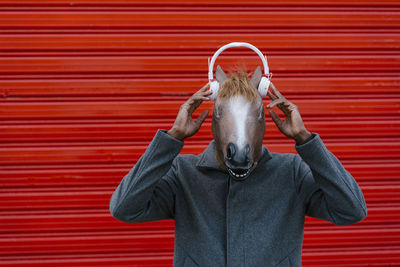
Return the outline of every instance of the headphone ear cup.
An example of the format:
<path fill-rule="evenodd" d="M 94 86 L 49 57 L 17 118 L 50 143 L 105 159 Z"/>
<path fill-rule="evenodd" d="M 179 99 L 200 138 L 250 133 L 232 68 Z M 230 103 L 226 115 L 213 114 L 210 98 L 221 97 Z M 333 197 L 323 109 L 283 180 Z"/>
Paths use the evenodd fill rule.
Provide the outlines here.
<path fill-rule="evenodd" d="M 219 83 L 218 81 L 214 81 L 210 83 L 210 91 L 213 93 L 209 96 L 211 100 L 215 101 L 216 98 L 218 93 L 219 87 Z"/>
<path fill-rule="evenodd" d="M 270 83 L 270 79 L 269 79 L 266 77 L 262 77 L 259 84 L 258 89 L 258 91 L 261 96 L 261 97 L 265 97 L 267 94 L 269 87 Z"/>

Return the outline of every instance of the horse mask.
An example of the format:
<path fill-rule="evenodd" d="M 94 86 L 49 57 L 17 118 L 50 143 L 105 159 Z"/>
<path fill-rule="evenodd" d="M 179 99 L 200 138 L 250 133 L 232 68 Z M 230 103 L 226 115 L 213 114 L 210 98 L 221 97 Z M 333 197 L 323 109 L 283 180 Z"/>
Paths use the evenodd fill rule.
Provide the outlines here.
<path fill-rule="evenodd" d="M 262 57 L 264 65 L 265 76 L 263 76 L 260 67 L 257 67 L 250 80 L 246 71 L 240 71 L 228 77 L 219 65 L 215 72 L 216 81 L 209 75 L 210 82 L 210 90 L 214 93 L 211 97 L 214 101 L 214 109 L 212 119 L 212 130 L 215 142 L 215 155 L 218 165 L 225 170 L 236 180 L 243 180 L 247 178 L 257 165 L 262 153 L 262 143 L 265 130 L 265 120 L 264 107 L 262 99 L 267 93 L 270 81 L 270 77 L 266 63 L 266 58 Z M 217 51 L 214 55 L 209 68 L 209 73 L 213 71 L 213 65 L 217 56 L 222 50 L 232 46 L 228 44 Z M 233 46 L 242 46 L 258 49 L 246 43 L 233 43 Z"/>

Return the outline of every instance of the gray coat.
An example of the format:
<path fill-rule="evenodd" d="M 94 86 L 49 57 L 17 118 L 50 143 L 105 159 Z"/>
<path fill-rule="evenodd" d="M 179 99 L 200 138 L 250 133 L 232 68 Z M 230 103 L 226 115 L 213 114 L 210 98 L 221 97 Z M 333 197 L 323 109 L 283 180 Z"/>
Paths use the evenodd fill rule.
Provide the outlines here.
<path fill-rule="evenodd" d="M 174 266 L 301 266 L 301 258 L 305 215 L 326 220 L 338 225 L 354 224 L 367 216 L 366 204 L 361 190 L 352 176 L 347 172 L 339 161 L 324 145 L 318 134 L 312 132 L 313 138 L 303 145 L 295 145 L 298 154 L 286 153 L 271 153 L 264 146 L 262 156 L 255 170 L 243 181 L 236 181 L 218 167 L 214 155 L 214 144 L 213 140 L 201 155 L 178 155 L 184 143 L 171 137 L 163 130 L 159 130 L 141 158 L 123 179 L 111 197 L 110 212 L 117 219 L 124 222 L 143 222 L 167 219 L 175 219 Z"/>

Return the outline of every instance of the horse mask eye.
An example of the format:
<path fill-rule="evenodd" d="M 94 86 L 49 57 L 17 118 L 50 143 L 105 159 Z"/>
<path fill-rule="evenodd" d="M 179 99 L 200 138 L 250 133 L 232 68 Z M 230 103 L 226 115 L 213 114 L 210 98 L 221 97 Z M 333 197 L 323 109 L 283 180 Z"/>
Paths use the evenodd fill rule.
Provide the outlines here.
<path fill-rule="evenodd" d="M 218 105 L 216 105 L 214 109 L 214 113 L 216 118 L 219 119 L 221 118 L 222 111 L 222 107 Z"/>
<path fill-rule="evenodd" d="M 264 106 L 262 105 L 260 105 L 259 113 L 258 120 L 264 119 Z"/>

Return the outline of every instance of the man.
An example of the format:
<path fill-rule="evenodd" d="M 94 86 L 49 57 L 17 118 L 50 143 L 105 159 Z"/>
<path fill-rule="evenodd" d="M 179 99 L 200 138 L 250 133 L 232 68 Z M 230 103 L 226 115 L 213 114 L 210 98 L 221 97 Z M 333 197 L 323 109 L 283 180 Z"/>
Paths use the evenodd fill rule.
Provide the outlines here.
<path fill-rule="evenodd" d="M 299 155 L 291 154 L 271 153 L 265 147 L 255 169 L 245 181 L 235 181 L 216 160 L 214 140 L 201 155 L 178 155 L 184 144 L 184 140 L 197 132 L 207 116 L 209 111 L 204 112 L 194 121 L 191 114 L 211 95 L 207 84 L 182 105 L 173 126 L 169 131 L 159 130 L 147 149 L 136 165 L 123 179 L 111 198 L 110 205 L 110 212 L 116 219 L 126 222 L 142 222 L 167 219 L 175 219 L 174 266 L 301 266 L 301 256 L 305 215 L 327 220 L 339 225 L 356 223 L 366 217 L 367 211 L 363 195 L 355 180 L 343 167 L 336 157 L 326 149 L 318 134 L 309 132 L 305 127 L 297 107 L 289 101 L 271 84 L 272 93 L 267 93 L 272 101 L 267 106 L 272 119 L 282 133 L 296 141 L 295 147 Z M 286 116 L 284 121 L 271 109 L 276 106 L 281 109 Z"/>

